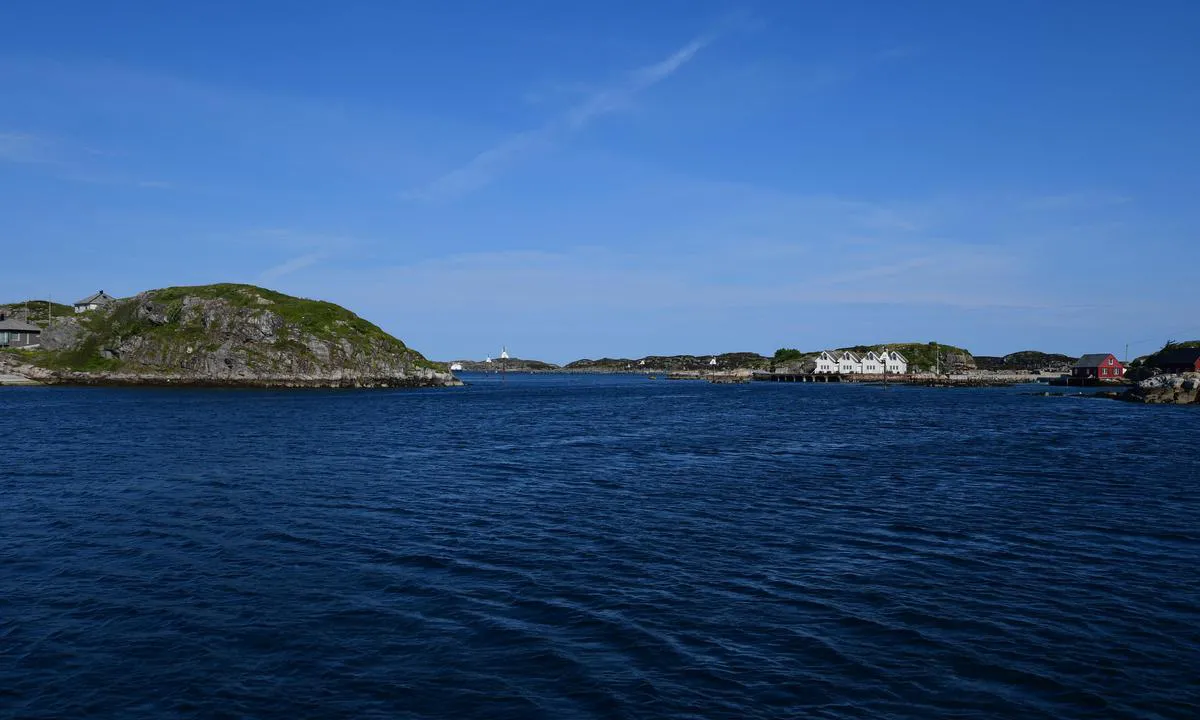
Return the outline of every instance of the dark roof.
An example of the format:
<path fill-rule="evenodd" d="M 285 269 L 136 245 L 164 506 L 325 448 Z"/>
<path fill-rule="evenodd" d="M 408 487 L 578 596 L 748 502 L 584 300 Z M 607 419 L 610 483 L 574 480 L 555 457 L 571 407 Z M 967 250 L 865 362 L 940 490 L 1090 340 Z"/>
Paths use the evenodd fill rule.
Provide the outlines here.
<path fill-rule="evenodd" d="M 1200 358 L 1200 348 L 1185 348 L 1162 351 L 1149 360 L 1149 364 L 1156 367 L 1184 365 L 1194 365 L 1197 359 Z"/>
<path fill-rule="evenodd" d="M 1111 353 L 1103 353 L 1099 354 L 1088 354 L 1084 355 L 1075 363 L 1074 368 L 1093 368 L 1102 366 Z"/>
<path fill-rule="evenodd" d="M 88 297 L 76 302 L 75 305 L 88 305 L 90 304 L 104 302 L 114 299 L 102 290 Z"/>
<path fill-rule="evenodd" d="M 34 332 L 39 333 L 43 330 L 38 326 L 10 317 L 6 317 L 0 320 L 0 331 L 11 332 Z"/>

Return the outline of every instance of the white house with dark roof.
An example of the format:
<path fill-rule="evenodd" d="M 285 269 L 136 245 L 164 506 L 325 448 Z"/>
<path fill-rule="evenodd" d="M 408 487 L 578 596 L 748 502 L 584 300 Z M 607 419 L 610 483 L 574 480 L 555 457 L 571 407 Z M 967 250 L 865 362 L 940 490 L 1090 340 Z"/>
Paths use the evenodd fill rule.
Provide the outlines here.
<path fill-rule="evenodd" d="M 873 351 L 869 351 L 861 357 L 861 372 L 864 374 L 881 374 L 883 371 L 883 363 L 879 355 Z"/>
<path fill-rule="evenodd" d="M 838 369 L 841 374 L 858 374 L 862 373 L 862 361 L 860 357 L 851 351 L 843 351 L 838 358 Z"/>
<path fill-rule="evenodd" d="M 815 360 L 815 366 L 812 372 L 820 374 L 835 374 L 839 372 L 839 362 L 832 352 L 826 351 L 822 351 Z"/>
<path fill-rule="evenodd" d="M 98 292 L 74 303 L 74 309 L 76 313 L 81 313 L 97 309 L 114 301 L 116 299 L 101 290 Z"/>
<path fill-rule="evenodd" d="M 908 360 L 899 352 L 885 348 L 879 355 L 880 361 L 885 371 L 889 374 L 906 374 L 908 371 Z"/>
<path fill-rule="evenodd" d="M 908 370 L 908 361 L 902 354 L 896 351 L 885 348 L 879 351 L 869 351 L 862 355 L 849 350 L 837 351 L 823 351 L 811 361 L 811 368 L 804 371 L 818 374 L 869 374 L 873 375 L 892 374 L 906 374 Z"/>

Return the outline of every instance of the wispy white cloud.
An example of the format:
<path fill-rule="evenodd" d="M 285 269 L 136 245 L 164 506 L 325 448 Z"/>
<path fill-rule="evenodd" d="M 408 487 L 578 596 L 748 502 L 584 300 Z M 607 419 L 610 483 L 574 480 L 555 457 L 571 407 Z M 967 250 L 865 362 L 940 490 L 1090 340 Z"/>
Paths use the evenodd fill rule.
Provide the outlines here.
<path fill-rule="evenodd" d="M 401 193 L 401 199 L 434 202 L 451 200 L 487 186 L 508 166 L 522 157 L 547 148 L 571 133 L 580 131 L 596 119 L 627 106 L 640 94 L 671 77 L 690 61 L 712 41 L 712 36 L 700 36 L 658 62 L 635 70 L 619 83 L 592 92 L 565 112 L 538 128 L 515 134 L 493 147 L 479 153 L 464 165 L 448 172 L 421 187 Z"/>
<path fill-rule="evenodd" d="M 1108 193 L 1082 192 L 1066 193 L 1040 196 L 1029 199 L 1025 204 L 1028 209 L 1037 210 L 1073 210 L 1089 208 L 1111 207 L 1129 204 L 1134 199 L 1124 195 Z"/>
<path fill-rule="evenodd" d="M 53 164 L 57 161 L 52 157 L 50 142 L 46 139 L 33 134 L 21 132 L 0 132 L 0 161 L 16 163 L 33 164 Z"/>
<path fill-rule="evenodd" d="M 616 111 L 628 104 L 636 95 L 667 79 L 695 57 L 711 40 L 707 37 L 698 37 L 660 62 L 636 70 L 622 84 L 596 92 L 568 111 L 565 117 L 566 126 L 573 130 L 581 129 L 596 117 Z"/>
<path fill-rule="evenodd" d="M 326 253 L 318 252 L 295 257 L 268 269 L 259 274 L 258 279 L 259 283 L 266 284 L 273 282 L 285 276 L 318 263 L 326 258 Z"/>
<path fill-rule="evenodd" d="M 851 285 L 865 281 L 875 280 L 907 274 L 929 266 L 933 263 L 934 259 L 929 257 L 918 257 L 880 265 L 872 265 L 825 277 L 820 280 L 822 285 L 827 286 Z"/>
<path fill-rule="evenodd" d="M 47 136 L 26 132 L 11 132 L 0 132 L 0 161 L 35 166 L 41 172 L 65 181 L 99 185 L 125 185 L 134 187 L 162 189 L 172 187 L 171 183 L 160 180 L 132 178 L 123 173 L 96 167 L 90 160 L 95 157 L 116 155 L 91 148 L 73 148 L 70 144 Z"/>

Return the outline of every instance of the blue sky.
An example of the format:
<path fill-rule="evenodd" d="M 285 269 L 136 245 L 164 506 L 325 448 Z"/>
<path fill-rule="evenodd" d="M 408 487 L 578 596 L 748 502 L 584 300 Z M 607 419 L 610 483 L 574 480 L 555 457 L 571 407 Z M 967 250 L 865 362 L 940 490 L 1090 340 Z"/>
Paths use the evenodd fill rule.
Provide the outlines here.
<path fill-rule="evenodd" d="M 106 3 L 17 0 L 0 13 L 0 299 L 81 297 L 101 287 L 118 296 L 169 285 L 243 281 L 344 304 L 434 358 L 481 357 L 507 345 L 514 355 L 562 361 L 583 357 L 831 347 L 856 343 L 940 340 L 990 355 L 1031 348 L 1065 352 L 1147 352 L 1168 338 L 1200 337 L 1196 300 L 1200 265 L 1200 91 L 1200 4 L 1103 2 L 518 2 L 492 3 L 308 2 Z"/>

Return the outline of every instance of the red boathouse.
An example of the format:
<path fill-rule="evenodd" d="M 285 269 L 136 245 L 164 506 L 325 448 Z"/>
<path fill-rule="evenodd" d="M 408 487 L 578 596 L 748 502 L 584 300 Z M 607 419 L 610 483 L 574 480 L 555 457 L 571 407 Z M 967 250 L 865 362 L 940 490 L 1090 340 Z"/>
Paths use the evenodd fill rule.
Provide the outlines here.
<path fill-rule="evenodd" d="M 1109 354 L 1090 354 L 1082 356 L 1072 369 L 1072 379 L 1105 381 L 1106 380 L 1120 380 L 1124 375 L 1125 369 L 1121 362 L 1113 355 Z"/>

